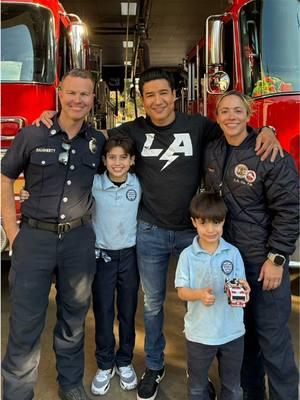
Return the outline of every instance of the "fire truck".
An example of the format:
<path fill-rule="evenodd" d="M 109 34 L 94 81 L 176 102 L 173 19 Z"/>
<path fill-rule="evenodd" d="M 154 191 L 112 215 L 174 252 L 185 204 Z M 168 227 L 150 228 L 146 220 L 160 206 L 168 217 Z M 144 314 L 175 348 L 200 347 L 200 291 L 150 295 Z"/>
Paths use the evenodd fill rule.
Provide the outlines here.
<path fill-rule="evenodd" d="M 75 14 L 67 14 L 62 5 L 56 0 L 6 0 L 1 2 L 2 23 L 1 30 L 1 156 L 3 156 L 19 130 L 30 123 L 40 115 L 43 110 L 58 110 L 58 102 L 57 89 L 60 79 L 65 72 L 73 68 L 88 68 L 89 49 L 86 25 Z M 1 226 L 1 250 L 5 247 L 6 237 L 4 231 Z M 16 196 L 19 192 L 22 181 L 22 176 L 16 181 L 15 190 Z M 17 213 L 21 212 L 19 204 L 16 200 Z"/>
<path fill-rule="evenodd" d="M 227 296 L 228 304 L 234 307 L 245 307 L 247 302 L 249 301 L 249 296 L 247 292 L 245 287 L 241 284 L 239 280 L 235 278 L 231 279 L 231 280 L 227 278 L 225 281 L 224 288 L 224 292 L 225 292 Z"/>
<path fill-rule="evenodd" d="M 270 125 L 276 128 L 280 142 L 283 146 L 294 158 L 299 169 L 300 93 L 300 48 L 299 25 L 299 0 L 228 0 L 228 6 L 225 13 L 220 15 L 212 15 L 207 18 L 205 35 L 190 52 L 187 57 L 185 68 L 187 72 L 187 91 L 182 91 L 181 108 L 190 113 L 199 112 L 215 120 L 216 103 L 221 94 L 228 90 L 237 90 L 253 98 L 253 114 L 249 123 L 254 127 Z"/>
<path fill-rule="evenodd" d="M 221 95 L 229 90 L 237 90 L 252 98 L 252 107 L 253 111 L 249 124 L 255 128 L 268 125 L 276 128 L 278 137 L 282 145 L 293 157 L 299 170 L 300 140 L 300 47 L 299 24 L 300 5 L 298 0 L 228 0 L 228 5 L 224 14 L 209 16 L 206 21 L 205 34 L 187 56 L 183 75 L 186 79 L 186 84 L 181 90 L 178 108 L 192 114 L 201 113 L 212 119 L 216 119 L 215 111 L 217 102 Z M 296 253 L 291 257 L 290 266 L 300 268 L 298 240 Z"/>

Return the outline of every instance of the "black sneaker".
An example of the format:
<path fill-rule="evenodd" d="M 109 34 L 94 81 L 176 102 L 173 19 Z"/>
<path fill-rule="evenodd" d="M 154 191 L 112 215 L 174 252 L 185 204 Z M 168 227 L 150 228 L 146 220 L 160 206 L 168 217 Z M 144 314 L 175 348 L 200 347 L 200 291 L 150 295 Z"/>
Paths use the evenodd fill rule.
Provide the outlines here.
<path fill-rule="evenodd" d="M 158 387 L 160 382 L 163 378 L 165 374 L 165 367 L 160 370 L 154 370 L 146 368 L 146 370 L 141 379 L 138 385 L 137 396 L 137 400 L 153 400 L 157 397 Z"/>
<path fill-rule="evenodd" d="M 58 392 L 60 400 L 91 400 L 87 395 L 82 385 L 80 385 L 68 391 L 63 391 L 60 387 Z"/>

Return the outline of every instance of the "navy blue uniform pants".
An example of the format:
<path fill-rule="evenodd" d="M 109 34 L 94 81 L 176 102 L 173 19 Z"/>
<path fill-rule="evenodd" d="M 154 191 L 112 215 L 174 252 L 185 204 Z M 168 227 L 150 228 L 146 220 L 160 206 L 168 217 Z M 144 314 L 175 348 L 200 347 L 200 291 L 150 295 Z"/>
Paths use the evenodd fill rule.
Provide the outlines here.
<path fill-rule="evenodd" d="M 85 319 L 90 303 L 91 287 L 95 271 L 95 259 L 94 255 L 95 237 L 91 223 L 70 231 L 63 235 L 60 239 L 56 233 L 35 229 L 24 223 L 13 244 L 13 253 L 10 274 L 11 299 L 10 328 L 7 349 L 2 365 L 3 385 L 3 400 L 32 400 L 34 396 L 34 385 L 36 380 L 40 355 L 40 338 L 44 327 L 49 295 L 54 271 L 57 275 L 57 298 L 58 302 L 57 321 L 54 332 L 54 350 L 56 354 L 56 363 L 59 385 L 66 391 L 82 383 L 84 368 L 84 327 Z"/>
<path fill-rule="evenodd" d="M 186 340 L 187 347 L 188 381 L 188 400 L 210 400 L 208 385 L 208 372 L 214 358 L 217 357 L 218 361 L 218 365 L 221 383 L 221 400 L 242 400 L 242 391 L 240 383 L 240 372 L 243 356 L 244 336 L 221 345 L 207 345 Z"/>
<path fill-rule="evenodd" d="M 119 250 L 101 250 L 100 255 L 97 259 L 97 270 L 93 284 L 93 306 L 96 328 L 95 336 L 96 344 L 96 358 L 98 367 L 102 369 L 111 369 L 115 364 L 120 367 L 129 365 L 132 361 L 135 342 L 135 316 L 137 305 L 139 282 L 135 247 L 125 249 Z M 116 343 L 113 331 L 115 312 L 115 294 L 116 296 L 116 302 L 117 316 L 119 324 L 119 346 L 115 355 L 115 345 Z"/>
<path fill-rule="evenodd" d="M 247 394 L 249 399 L 258 400 L 264 400 L 265 382 L 264 378 L 266 373 L 268 377 L 269 387 L 269 396 L 270 400 L 298 400 L 298 372 L 295 362 L 290 332 L 288 326 L 288 322 L 291 310 L 291 300 L 290 283 L 288 269 L 286 266 L 281 285 L 276 289 L 268 291 L 262 291 L 262 282 L 257 282 L 258 275 L 249 273 L 246 266 L 247 279 L 251 287 L 250 300 L 245 309 L 245 325 L 246 329 L 244 357 L 242 369 L 241 380 L 243 389 Z"/>

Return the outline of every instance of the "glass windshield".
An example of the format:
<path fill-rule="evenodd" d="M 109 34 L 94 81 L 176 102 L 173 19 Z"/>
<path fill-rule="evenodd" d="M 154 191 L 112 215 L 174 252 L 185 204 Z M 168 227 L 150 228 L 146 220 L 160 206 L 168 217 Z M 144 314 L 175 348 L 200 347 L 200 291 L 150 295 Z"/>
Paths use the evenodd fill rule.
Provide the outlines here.
<path fill-rule="evenodd" d="M 274 93 L 300 91 L 300 11 L 299 0 L 257 0 L 247 4 L 240 12 L 240 21 L 242 57 L 244 84 L 245 93 L 255 97 Z"/>
<path fill-rule="evenodd" d="M 22 82 L 31 82 L 52 83 L 55 78 L 55 65 L 54 61 L 55 53 L 55 45 L 53 27 L 53 18 L 50 10 L 30 4 L 14 3 L 2 3 L 1 15 L 2 19 L 1 28 L 1 81 Z"/>

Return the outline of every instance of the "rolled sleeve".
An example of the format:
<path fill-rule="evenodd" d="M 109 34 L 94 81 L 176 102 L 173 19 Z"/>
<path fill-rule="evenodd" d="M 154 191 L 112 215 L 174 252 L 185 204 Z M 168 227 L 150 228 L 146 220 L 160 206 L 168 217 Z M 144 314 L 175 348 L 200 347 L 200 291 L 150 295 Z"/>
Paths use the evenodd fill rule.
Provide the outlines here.
<path fill-rule="evenodd" d="M 28 157 L 27 146 L 27 142 L 26 133 L 23 129 L 20 133 L 18 133 L 13 141 L 11 147 L 7 151 L 1 161 L 1 173 L 11 179 L 16 179 L 24 169 Z"/>

